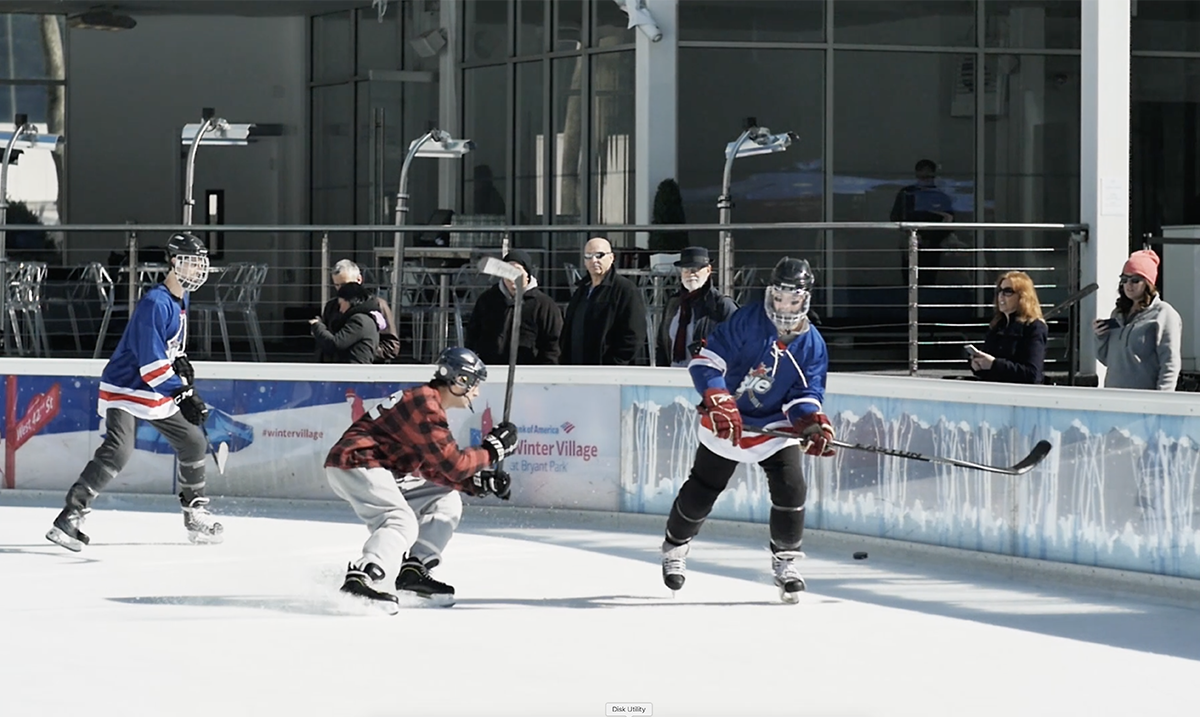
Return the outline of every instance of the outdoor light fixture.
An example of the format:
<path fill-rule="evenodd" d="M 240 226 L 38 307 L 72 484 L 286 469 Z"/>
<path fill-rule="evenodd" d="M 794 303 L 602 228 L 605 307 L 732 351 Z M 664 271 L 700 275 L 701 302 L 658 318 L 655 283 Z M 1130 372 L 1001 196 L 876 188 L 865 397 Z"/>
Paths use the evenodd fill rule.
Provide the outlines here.
<path fill-rule="evenodd" d="M 628 29 L 636 28 L 652 42 L 660 42 L 663 38 L 663 34 L 656 21 L 647 8 L 645 0 L 613 0 L 626 13 L 629 19 Z"/>
<path fill-rule="evenodd" d="M 202 123 L 184 125 L 181 134 L 181 143 L 189 148 L 185 169 L 184 201 L 182 223 L 191 226 L 195 201 L 193 197 L 195 161 L 199 145 L 214 146 L 246 146 L 259 137 L 282 135 L 282 125 L 232 124 L 222 118 L 216 117 L 214 108 L 202 108 Z"/>
<path fill-rule="evenodd" d="M 785 151 L 798 136 L 792 132 L 772 134 L 768 128 L 758 126 L 756 118 L 748 117 L 745 121 L 745 129 L 738 139 L 726 145 L 722 190 L 722 195 L 718 198 L 719 224 L 727 224 L 731 223 L 732 198 L 730 192 L 731 177 L 733 161 L 739 157 L 746 157 Z M 719 241 L 719 276 L 720 288 L 727 293 L 733 291 L 733 255 L 732 232 L 721 229 Z"/>
<path fill-rule="evenodd" d="M 434 128 L 410 144 L 402 165 L 394 215 L 394 223 L 397 227 L 404 225 L 408 209 L 409 196 L 407 191 L 409 168 L 413 159 L 417 157 L 440 158 L 460 158 L 475 148 L 473 140 L 455 139 L 447 132 Z M 404 258 L 404 242 L 402 232 L 396 231 L 394 235 L 393 255 L 392 304 L 398 306 L 400 287 L 401 268 Z"/>
<path fill-rule="evenodd" d="M 85 12 L 67 17 L 67 26 L 73 29 L 90 29 L 108 31 L 117 31 L 134 29 L 138 23 L 132 17 L 117 13 L 111 10 L 103 8 L 94 8 Z"/>
<path fill-rule="evenodd" d="M 7 277 L 7 211 L 9 204 L 7 197 L 8 181 L 8 171 L 14 159 L 14 153 L 31 150 L 41 150 L 54 151 L 63 138 L 56 135 L 41 135 L 36 126 L 28 122 L 27 114 L 17 114 L 14 119 L 14 129 L 10 131 L 0 131 L 0 141 L 5 141 L 5 149 L 0 164 L 0 277 Z M 7 308 L 5 304 L 7 297 L 7 291 L 0 291 L 0 347 L 6 355 L 9 337 Z"/>

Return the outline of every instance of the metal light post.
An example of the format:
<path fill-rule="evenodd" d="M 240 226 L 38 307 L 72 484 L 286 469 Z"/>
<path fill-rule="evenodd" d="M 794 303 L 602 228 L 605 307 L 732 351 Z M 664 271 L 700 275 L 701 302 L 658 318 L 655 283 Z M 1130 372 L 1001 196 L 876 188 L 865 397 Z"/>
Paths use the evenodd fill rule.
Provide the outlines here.
<path fill-rule="evenodd" d="M 725 151 L 725 161 L 721 196 L 718 198 L 719 224 L 731 224 L 731 212 L 733 205 L 730 189 L 733 161 L 738 158 L 786 151 L 793 140 L 799 138 L 793 133 L 772 134 L 768 128 L 758 126 L 755 117 L 746 118 L 746 129 L 735 141 L 728 144 Z M 721 290 L 732 295 L 733 289 L 733 246 L 732 233 L 727 230 L 721 230 L 719 238 L 719 280 Z"/>
<path fill-rule="evenodd" d="M 6 302 L 9 285 L 7 265 L 7 211 L 9 204 L 7 196 L 9 168 L 13 160 L 14 151 L 40 149 L 54 151 L 63 138 L 56 135 L 41 136 L 36 126 L 28 122 L 27 114 L 17 114 L 14 120 L 14 128 L 13 132 L 0 131 L 0 141 L 6 141 L 3 157 L 0 161 L 0 348 L 3 354 L 7 354 L 9 339 L 8 315 Z"/>
<path fill-rule="evenodd" d="M 184 125 L 181 135 L 182 144 L 189 146 L 185 169 L 185 178 L 182 223 L 190 226 L 193 222 L 195 161 L 199 145 L 244 146 L 249 144 L 255 124 L 232 124 L 222 118 L 216 117 L 214 108 L 203 108 L 201 123 Z"/>
<path fill-rule="evenodd" d="M 453 139 L 447 132 L 434 128 L 419 138 L 411 142 L 402 165 L 394 213 L 394 225 L 399 227 L 404 225 L 408 209 L 408 175 L 411 162 L 415 157 L 448 158 L 460 158 L 475 148 L 474 141 Z M 400 305 L 401 269 L 404 259 L 404 243 L 403 232 L 395 231 L 393 241 L 393 265 L 391 297 L 392 306 L 397 310 Z"/>

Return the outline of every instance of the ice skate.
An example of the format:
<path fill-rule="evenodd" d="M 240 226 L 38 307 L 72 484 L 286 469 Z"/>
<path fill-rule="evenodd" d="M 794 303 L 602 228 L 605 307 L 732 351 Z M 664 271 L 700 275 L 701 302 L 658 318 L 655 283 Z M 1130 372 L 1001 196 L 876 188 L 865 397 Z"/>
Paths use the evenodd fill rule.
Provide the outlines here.
<path fill-rule="evenodd" d="M 395 614 L 399 611 L 398 598 L 393 594 L 375 589 L 372 584 L 383 580 L 385 576 L 384 571 L 376 563 L 367 563 L 360 568 L 352 564 L 348 565 L 345 580 L 339 591 L 360 600 L 389 614 Z"/>
<path fill-rule="evenodd" d="M 689 544 L 676 545 L 664 540 L 662 547 L 662 572 L 664 584 L 674 592 L 680 590 L 684 584 L 686 577 L 686 558 L 689 552 Z"/>
<path fill-rule="evenodd" d="M 188 532 L 189 540 L 194 544 L 218 544 L 223 542 L 223 527 L 209 511 L 207 507 L 210 501 L 207 497 L 198 496 L 193 498 L 189 505 L 183 506 L 184 525 Z"/>
<path fill-rule="evenodd" d="M 779 588 L 780 598 L 784 603 L 795 604 L 799 602 L 801 592 L 806 591 L 806 584 L 797 567 L 797 562 L 804 557 L 804 553 L 799 551 L 779 551 L 772 554 L 772 564 L 776 586 Z"/>
<path fill-rule="evenodd" d="M 454 588 L 431 577 L 426 566 L 418 560 L 408 559 L 402 565 L 396 580 L 396 590 L 430 600 L 434 604 L 441 606 L 448 606 L 453 605 L 455 597 Z"/>
<path fill-rule="evenodd" d="M 90 509 L 67 506 L 61 511 L 54 521 L 53 526 L 47 533 L 45 537 L 52 542 L 74 552 L 80 552 L 83 546 L 89 544 L 90 538 L 82 532 L 81 527 Z"/>

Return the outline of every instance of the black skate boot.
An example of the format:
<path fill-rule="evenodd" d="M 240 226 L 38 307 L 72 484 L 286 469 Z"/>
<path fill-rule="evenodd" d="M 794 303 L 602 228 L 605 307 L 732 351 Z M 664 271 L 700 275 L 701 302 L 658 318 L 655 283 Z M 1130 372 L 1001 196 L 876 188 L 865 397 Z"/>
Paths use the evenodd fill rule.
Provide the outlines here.
<path fill-rule="evenodd" d="M 449 606 L 454 604 L 455 592 L 454 588 L 431 577 L 426 566 L 420 560 L 409 558 L 403 562 L 396 580 L 396 589 L 426 599 L 440 606 Z"/>
<path fill-rule="evenodd" d="M 689 552 L 689 544 L 676 545 L 664 540 L 662 547 L 662 572 L 664 584 L 673 591 L 681 590 L 686 578 L 686 558 Z"/>
<path fill-rule="evenodd" d="M 339 590 L 343 593 L 364 600 L 373 606 L 378 607 L 389 614 L 394 614 L 399 611 L 398 598 L 390 593 L 377 590 L 370 583 L 382 581 L 385 576 L 384 570 L 374 563 L 367 563 L 361 567 L 357 567 L 353 564 L 348 565 L 345 581 Z"/>
<path fill-rule="evenodd" d="M 776 585 L 779 589 L 781 601 L 790 604 L 795 604 L 799 602 L 801 592 L 806 591 L 806 584 L 797 567 L 797 562 L 804 557 L 804 553 L 799 551 L 775 551 L 772 556 L 772 564 Z"/>
<path fill-rule="evenodd" d="M 188 532 L 188 538 L 194 544 L 218 544 L 223 542 L 223 527 L 208 510 L 209 499 L 202 496 L 193 497 L 189 504 L 182 506 L 185 527 Z"/>
<path fill-rule="evenodd" d="M 53 523 L 53 527 L 47 532 L 45 538 L 73 552 L 80 552 L 83 546 L 90 543 L 90 538 L 81 531 L 81 527 L 90 509 L 68 506 L 59 513 Z"/>

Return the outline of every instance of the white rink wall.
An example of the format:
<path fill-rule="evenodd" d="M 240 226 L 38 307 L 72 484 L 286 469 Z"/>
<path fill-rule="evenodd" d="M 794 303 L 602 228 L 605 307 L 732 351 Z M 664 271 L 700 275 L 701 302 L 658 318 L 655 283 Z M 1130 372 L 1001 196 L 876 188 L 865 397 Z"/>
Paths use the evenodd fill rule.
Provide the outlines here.
<path fill-rule="evenodd" d="M 832 374 L 825 407 L 842 439 L 995 464 L 1012 464 L 1043 438 L 1056 446 L 1045 462 L 1025 476 L 1010 477 L 846 450 L 831 459 L 806 459 L 809 527 L 999 554 L 1200 579 L 1200 493 L 1196 486 L 1200 457 L 1200 410 L 1193 395 L 1045 386 L 1030 387 L 853 374 Z M 696 395 L 683 369 L 522 367 L 517 372 L 512 415 L 521 430 L 519 451 L 505 463 L 514 475 L 513 506 L 665 514 L 688 471 L 697 444 Z M 232 447 L 225 476 L 209 470 L 210 491 L 215 495 L 333 500 L 320 469 L 325 453 L 352 419 L 394 390 L 429 379 L 431 366 L 344 366 L 293 364 L 197 363 L 198 386 L 214 410 L 208 429 L 213 440 Z M 3 488 L 66 490 L 102 439 L 103 423 L 95 413 L 97 382 L 103 360 L 0 359 L 5 381 Z M 169 494 L 175 491 L 173 455 L 149 425 L 141 428 L 133 460 L 108 491 Z M 741 467 L 713 512 L 714 517 L 765 523 L 771 505 L 760 469 Z M 460 442 L 474 443 L 502 414 L 506 368 L 494 367 L 473 412 L 451 411 L 451 425 Z"/>

